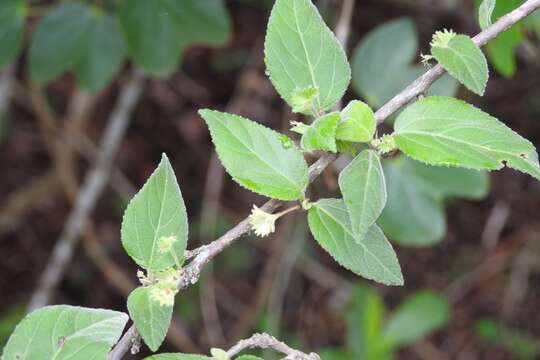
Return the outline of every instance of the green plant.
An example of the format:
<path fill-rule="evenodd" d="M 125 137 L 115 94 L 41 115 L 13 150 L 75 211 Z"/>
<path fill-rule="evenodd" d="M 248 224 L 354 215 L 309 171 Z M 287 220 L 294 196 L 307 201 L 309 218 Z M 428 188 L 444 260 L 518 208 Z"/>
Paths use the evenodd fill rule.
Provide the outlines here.
<path fill-rule="evenodd" d="M 418 162 L 404 156 L 398 156 L 383 162 L 388 197 L 386 205 L 378 221 L 385 234 L 393 241 L 403 246 L 427 246 L 435 244 L 441 240 L 446 231 L 445 203 L 454 198 L 480 199 L 487 194 L 489 187 L 489 180 L 486 172 L 450 167 L 436 167 Z M 406 17 L 381 24 L 367 34 L 356 47 L 352 60 L 352 86 L 375 109 L 379 108 L 409 83 L 425 72 L 425 68 L 419 64 L 411 65 L 418 50 L 418 37 L 413 22 Z M 432 84 L 427 95 L 456 96 L 459 83 L 447 74 Z M 386 120 L 396 120 L 394 116 Z"/>
<path fill-rule="evenodd" d="M 489 318 L 477 320 L 475 326 L 475 331 L 482 340 L 488 343 L 501 346 L 509 350 L 517 359 L 526 360 L 537 358 L 538 354 L 540 354 L 540 344 L 538 340 L 521 331 L 513 329 L 510 329 Z"/>
<path fill-rule="evenodd" d="M 323 359 L 333 360 L 346 359 L 371 360 L 382 359 L 392 359 L 399 348 L 413 343 L 425 337 L 444 326 L 450 319 L 450 306 L 445 298 L 433 291 L 425 290 L 417 292 L 406 299 L 393 311 L 388 314 L 381 297 L 375 290 L 364 285 L 355 285 L 351 293 L 351 297 L 345 313 L 346 327 L 346 343 L 343 348 L 335 349 L 326 349 L 319 351 Z"/>
<path fill-rule="evenodd" d="M 539 7 L 540 0 L 528 0 L 516 11 L 502 18 L 474 39 L 449 31 L 435 32 L 428 61 L 435 59 L 440 63 L 375 112 L 365 103 L 355 99 L 342 110 L 335 110 L 351 81 L 351 70 L 342 46 L 327 26 L 310 0 L 276 0 L 270 16 L 265 44 L 265 62 L 270 79 L 277 91 L 296 113 L 306 115 L 311 121 L 291 124 L 293 132 L 300 133 L 299 145 L 289 137 L 243 117 L 207 109 L 199 111 L 208 126 L 217 154 L 229 174 L 240 186 L 272 199 L 261 207 L 254 206 L 252 214 L 216 241 L 187 252 L 188 222 L 181 192 L 171 165 L 165 155 L 146 183 L 129 204 L 124 214 L 121 231 L 122 244 L 127 253 L 141 269 L 136 273 L 141 285 L 129 295 L 127 306 L 134 326 L 121 335 L 129 315 L 119 312 L 62 305 L 45 307 L 31 313 L 18 325 L 4 349 L 2 359 L 31 359 L 43 356 L 59 359 L 74 357 L 118 360 L 130 349 L 137 351 L 140 337 L 152 351 L 158 350 L 169 327 L 176 296 L 179 291 L 198 281 L 202 267 L 249 230 L 262 237 L 272 233 L 278 219 L 294 211 L 306 211 L 310 229 L 315 239 L 340 265 L 365 278 L 387 285 L 403 285 L 404 278 L 393 247 L 377 223 L 386 206 L 388 195 L 383 163 L 398 150 L 411 159 L 430 165 L 478 170 L 497 170 L 506 166 L 540 179 L 540 167 L 534 146 L 495 118 L 469 104 L 449 96 L 425 96 L 430 85 L 447 71 L 472 91 L 482 95 L 487 83 L 487 63 L 479 47 Z M 73 71 L 82 87 L 99 88 L 110 79 L 123 59 L 122 40 L 132 59 L 151 75 L 167 75 L 176 67 L 182 48 L 191 42 L 222 43 L 229 22 L 218 19 L 209 27 L 201 28 L 191 22 L 201 14 L 217 14 L 201 12 L 199 6 L 218 11 L 214 0 L 181 2 L 135 0 L 122 2 L 115 16 L 71 2 L 52 10 L 36 28 L 30 52 L 30 76 L 38 82 L 46 82 L 66 71 Z M 424 293 L 406 302 L 389 321 L 380 340 L 385 351 L 413 341 L 442 324 L 446 318 L 446 305 L 432 294 Z M 309 185 L 338 154 L 360 152 L 338 176 L 342 198 L 310 199 L 305 195 Z M 233 358 L 246 348 L 270 347 L 293 358 L 318 359 L 317 354 L 304 354 L 265 334 L 256 334 L 227 350 L 211 349 L 211 358 L 221 360 Z M 112 31 L 106 40 L 115 42 L 115 51 L 100 53 L 91 47 L 80 47 L 81 42 L 95 44 L 91 37 L 104 33 L 102 27 Z M 463 195 L 464 190 L 442 180 L 441 187 L 426 195 L 438 202 L 448 196 Z M 380 135 L 375 128 L 399 109 L 412 102 L 396 119 L 393 132 Z M 432 323 L 417 323 L 409 330 L 410 318 L 419 310 L 433 309 Z M 149 359 L 209 359 L 203 355 L 157 354 Z M 49 36 L 62 33 L 62 46 L 54 53 L 48 49 Z M 114 58 L 95 76 L 87 76 L 107 56 Z M 305 155 L 314 152 L 326 153 L 309 167 Z M 294 202 L 288 209 L 272 213 L 285 202 Z M 406 57 L 399 69 L 407 68 L 411 58 Z M 162 21 L 156 21 L 163 12 L 171 15 Z M 54 31 L 47 31 L 57 23 L 62 25 Z M 244 355 L 237 359 L 255 359 Z"/>
<path fill-rule="evenodd" d="M 540 13 L 537 11 L 525 21 L 515 24 L 487 45 L 487 53 L 490 60 L 495 69 L 502 75 L 506 77 L 511 77 L 516 72 L 517 66 L 516 54 L 515 50 L 517 46 L 527 41 L 525 33 L 530 30 L 535 31 L 539 34 L 538 29 L 540 25 L 539 19 Z M 521 5 L 525 1 L 521 0 L 514 0 L 502 1 L 486 0 L 482 1 L 478 0 L 476 2 L 479 6 L 479 23 L 483 30 L 492 23 L 492 19 L 497 19 Z"/>
<path fill-rule="evenodd" d="M 29 54 L 29 74 L 32 81 L 37 84 L 47 84 L 65 72 L 73 72 L 80 87 L 93 91 L 98 91 L 108 84 L 117 74 L 125 60 L 129 58 L 149 74 L 157 76 L 170 75 L 177 69 L 183 50 L 194 44 L 205 44 L 215 46 L 224 45 L 228 40 L 231 33 L 230 19 L 222 0 L 187 0 L 180 2 L 161 0 L 152 1 L 138 0 L 120 0 L 117 6 L 109 6 L 103 7 L 75 2 L 63 3 L 53 7 L 39 22 L 31 36 Z M 29 14 L 30 5 L 24 0 L 4 0 L 0 6 L 0 40 L 3 45 L 0 48 L 0 69 L 8 64 L 18 53 L 23 43 L 24 23 Z"/>

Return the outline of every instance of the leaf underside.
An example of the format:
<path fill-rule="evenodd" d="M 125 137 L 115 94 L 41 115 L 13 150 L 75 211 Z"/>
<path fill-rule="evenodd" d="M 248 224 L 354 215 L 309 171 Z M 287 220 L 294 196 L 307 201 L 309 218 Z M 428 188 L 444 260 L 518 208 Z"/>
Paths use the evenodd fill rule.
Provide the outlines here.
<path fill-rule="evenodd" d="M 157 76 L 166 76 L 172 74 L 177 68 L 183 49 L 193 44 L 204 44 L 212 46 L 222 46 L 229 40 L 231 32 L 231 21 L 223 0 L 151 0 L 129 0 L 121 3 L 119 10 L 120 20 L 127 44 L 128 50 L 135 62 L 143 68 L 147 73 Z"/>
<path fill-rule="evenodd" d="M 339 174 L 339 184 L 347 210 L 348 210 L 353 231 L 355 235 L 355 241 L 362 242 L 370 229 L 375 223 L 385 206 L 387 198 L 386 188 L 384 175 L 381 163 L 378 154 L 372 150 L 364 150 Z"/>
<path fill-rule="evenodd" d="M 39 83 L 48 83 L 66 71 L 73 71 L 80 86 L 89 90 L 96 91 L 101 89 L 115 76 L 124 60 L 125 56 L 125 46 L 115 16 L 107 13 L 97 13 L 87 6 L 80 4 L 67 3 L 59 6 L 46 15 L 44 19 L 38 23 L 31 42 L 29 51 L 30 75 L 33 81 Z"/>
<path fill-rule="evenodd" d="M 22 0 L 3 0 L 0 5 L 0 45 L 0 69 L 11 61 L 17 54 L 20 49 L 23 42 L 25 20 L 25 2 Z"/>
<path fill-rule="evenodd" d="M 336 130 L 340 119 L 340 115 L 337 111 L 323 116 L 315 120 L 307 130 L 301 139 L 302 148 L 309 151 L 317 150 L 321 150 L 333 152 L 337 152 L 336 141 Z"/>
<path fill-rule="evenodd" d="M 301 152 L 294 146 L 290 146 L 290 138 L 283 142 L 283 135 L 252 121 L 239 116 L 210 110 L 198 111 L 208 125 L 216 150 L 224 167 L 234 180 L 242 186 L 254 192 L 273 198 L 283 200 L 296 200 L 302 198 L 308 183 L 308 167 Z"/>
<path fill-rule="evenodd" d="M 147 346 L 153 351 L 157 351 L 164 340 L 171 322 L 173 307 L 160 305 L 157 301 L 151 299 L 150 294 L 150 289 L 147 287 L 138 287 L 129 295 L 127 304 L 130 316 Z"/>
<path fill-rule="evenodd" d="M 308 211 L 308 220 L 310 229 L 316 240 L 338 263 L 356 274 L 386 285 L 403 285 L 403 279 L 399 263 L 392 247 L 378 226 L 374 225 L 369 231 L 363 242 L 356 242 L 350 222 L 348 212 L 342 200 L 338 199 L 321 199 Z"/>
<path fill-rule="evenodd" d="M 353 78 L 353 85 L 372 108 L 379 108 L 401 91 L 410 83 L 427 71 L 424 66 L 412 63 L 417 61 L 418 45 L 418 35 L 413 21 L 409 18 L 401 18 L 381 24 L 367 34 L 361 41 L 355 50 L 352 58 Z M 454 96 L 458 89 L 458 83 L 450 75 L 446 74 L 432 85 L 427 94 L 432 95 Z"/>
<path fill-rule="evenodd" d="M 276 89 L 281 96 L 289 105 L 293 106 L 293 95 L 296 90 L 312 87 L 318 90 L 317 96 L 314 102 L 315 108 L 315 113 L 329 109 L 341 99 L 350 82 L 350 68 L 344 51 L 332 32 L 325 24 L 317 9 L 310 0 L 277 0 L 270 15 L 265 42 L 265 60 L 270 79 Z M 313 111 L 306 111 L 308 115 L 313 115 Z"/>
<path fill-rule="evenodd" d="M 538 164 L 538 157 L 534 146 L 527 140 L 520 136 L 501 122 L 471 105 L 457 99 L 445 97 L 427 97 L 410 106 L 402 112 L 396 121 L 394 137 L 399 149 L 414 159 L 431 165 L 454 166 L 480 170 L 498 170 L 506 166 L 526 173 L 540 180 L 540 168 Z"/>
<path fill-rule="evenodd" d="M 175 265 L 175 259 L 170 252 L 160 253 L 158 245 L 159 240 L 163 237 L 175 236 L 176 240 L 172 246 L 176 256 L 182 257 L 187 246 L 188 228 L 187 215 L 181 192 L 171 165 L 167 157 L 163 155 L 159 165 L 143 187 L 134 197 L 128 205 L 123 218 L 121 229 L 121 237 L 124 248 L 130 257 L 140 266 L 146 269 L 157 270 L 163 270 Z"/>
<path fill-rule="evenodd" d="M 376 121 L 373 112 L 369 106 L 362 102 L 357 100 L 352 100 L 341 112 L 341 120 L 336 131 L 336 139 L 345 141 L 356 142 L 367 142 L 373 139 L 376 128 Z"/>
<path fill-rule="evenodd" d="M 444 47 L 432 46 L 432 54 L 439 63 L 446 70 L 455 78 L 467 87 L 468 89 L 481 96 L 484 94 L 489 75 L 487 61 L 483 53 L 478 46 L 474 43 L 470 37 L 463 35 L 455 35 Z"/>
<path fill-rule="evenodd" d="M 440 241 L 444 235 L 446 227 L 446 216 L 443 202 L 450 197 L 460 197 L 470 199 L 478 199 L 485 196 L 489 188 L 489 178 L 486 172 L 457 168 L 431 166 L 420 163 L 404 156 L 399 157 L 384 162 L 384 168 L 388 199 L 387 203 L 378 221 L 385 234 L 394 242 L 404 246 L 427 246 L 432 245 Z"/>
<path fill-rule="evenodd" d="M 16 328 L 10 337 L 2 355 L 2 360 L 15 360 L 19 359 L 30 360 L 53 359 L 57 360 L 78 359 L 101 360 L 106 358 L 111 347 L 117 342 L 121 335 L 128 318 L 126 314 L 109 310 L 84 308 L 65 305 L 43 307 L 29 314 Z"/>

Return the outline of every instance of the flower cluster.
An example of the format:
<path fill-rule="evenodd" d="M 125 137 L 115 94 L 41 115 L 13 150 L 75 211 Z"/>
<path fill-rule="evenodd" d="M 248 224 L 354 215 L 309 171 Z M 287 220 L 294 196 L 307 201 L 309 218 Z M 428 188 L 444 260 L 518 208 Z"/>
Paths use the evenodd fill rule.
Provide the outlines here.
<path fill-rule="evenodd" d="M 158 243 L 158 252 L 161 253 L 166 253 L 172 250 L 173 246 L 178 240 L 176 236 L 172 235 L 170 236 L 163 236 L 159 238 Z"/>
<path fill-rule="evenodd" d="M 254 204 L 250 217 L 249 215 L 249 222 L 252 228 L 257 236 L 264 237 L 275 231 L 275 221 L 279 218 L 280 214 L 271 214 L 267 213 L 259 208 Z"/>
<path fill-rule="evenodd" d="M 179 290 L 178 288 L 178 284 L 181 278 L 182 270 L 177 270 L 171 267 L 163 271 L 158 271 L 152 274 L 152 281 L 149 286 L 150 292 L 150 298 L 162 306 L 173 306 L 175 297 Z M 149 281 L 147 277 L 140 271 L 143 277 L 141 281 L 143 285 Z M 141 276 L 139 276 L 140 280 Z"/>

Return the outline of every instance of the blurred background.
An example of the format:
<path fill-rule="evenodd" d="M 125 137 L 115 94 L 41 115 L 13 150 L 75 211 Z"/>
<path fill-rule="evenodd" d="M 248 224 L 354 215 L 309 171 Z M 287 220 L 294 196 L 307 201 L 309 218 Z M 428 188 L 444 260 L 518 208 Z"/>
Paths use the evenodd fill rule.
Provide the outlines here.
<path fill-rule="evenodd" d="M 300 120 L 281 100 L 266 77 L 263 58 L 264 33 L 273 0 L 182 0 L 178 14 L 167 9 L 164 1 L 131 0 L 59 1 L 0 0 L 0 345 L 4 344 L 16 323 L 26 314 L 28 304 L 43 301 L 126 311 L 126 297 L 137 284 L 136 267 L 123 250 L 119 238 L 121 217 L 128 201 L 155 168 L 163 151 L 169 156 L 180 183 L 190 220 L 189 249 L 215 240 L 247 215 L 253 204 L 260 205 L 266 200 L 237 186 L 224 171 L 214 153 L 207 128 L 196 110 L 207 107 L 239 114 L 286 133 L 291 120 Z M 171 328 L 161 351 L 208 352 L 209 347 L 227 347 L 257 331 L 266 331 L 300 349 L 321 353 L 322 359 L 536 359 L 540 353 L 540 217 L 540 184 L 526 175 L 506 169 L 492 173 L 428 167 L 396 155 L 384 163 L 390 201 L 379 223 L 396 248 L 405 279 L 405 287 L 383 287 L 362 279 L 339 267 L 312 239 L 303 213 L 280 219 L 276 232 L 267 238 L 245 237 L 220 254 L 206 269 L 200 282 L 179 294 Z M 354 77 L 345 100 L 362 99 L 376 109 L 426 70 L 419 55 L 428 53 L 432 33 L 445 28 L 470 35 L 480 32 L 474 0 L 314 0 L 331 29 L 341 20 L 349 28 L 347 47 Z M 457 96 L 490 113 L 538 146 L 540 141 L 540 15 L 539 11 L 508 31 L 487 47 L 491 76 L 484 98 L 474 95 L 446 76 L 431 88 L 432 94 Z M 340 158 L 310 187 L 310 199 L 339 196 L 336 174 L 348 161 Z M 494 15 L 495 19 L 523 3 L 519 0 L 499 0 Z M 391 130 L 391 119 L 378 132 Z"/>

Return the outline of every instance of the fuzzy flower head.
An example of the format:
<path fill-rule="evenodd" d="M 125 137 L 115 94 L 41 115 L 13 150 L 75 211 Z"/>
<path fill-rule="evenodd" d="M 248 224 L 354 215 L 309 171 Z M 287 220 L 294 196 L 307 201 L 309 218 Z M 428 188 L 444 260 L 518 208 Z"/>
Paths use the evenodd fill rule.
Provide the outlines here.
<path fill-rule="evenodd" d="M 305 113 L 309 114 L 312 113 L 315 107 L 316 101 L 319 95 L 319 91 L 318 88 L 311 86 L 301 88 L 297 88 L 293 90 L 291 99 L 292 103 L 292 111 L 295 113 Z"/>
<path fill-rule="evenodd" d="M 259 208 L 255 204 L 249 217 L 249 222 L 256 235 L 260 237 L 264 237 L 275 231 L 275 222 L 279 217 L 279 215 L 267 213 Z"/>
<path fill-rule="evenodd" d="M 177 270 L 171 267 L 165 270 L 156 272 L 154 273 L 155 279 L 158 284 L 160 284 L 174 288 L 176 288 L 180 280 L 182 274 L 182 270 Z"/>
<path fill-rule="evenodd" d="M 448 47 L 449 42 L 456 36 L 456 33 L 451 30 L 445 29 L 441 31 L 436 31 L 434 35 L 433 36 L 431 43 L 430 42 L 431 47 L 437 47 L 444 48 Z"/>
<path fill-rule="evenodd" d="M 166 306 L 170 307 L 174 305 L 175 296 L 178 291 L 177 288 L 166 284 L 158 283 L 150 286 L 150 299 L 158 303 L 162 306 Z"/>
<path fill-rule="evenodd" d="M 173 248 L 173 244 L 177 242 L 178 240 L 176 236 L 172 235 L 170 236 L 163 236 L 159 238 L 158 243 L 158 252 L 161 253 L 165 253 L 169 252 Z"/>
<path fill-rule="evenodd" d="M 215 360 L 230 360 L 230 358 L 226 351 L 223 350 L 218 348 L 212 348 L 211 351 L 212 358 Z"/>
<path fill-rule="evenodd" d="M 386 134 L 381 137 L 377 139 L 374 140 L 372 144 L 374 145 L 381 155 L 386 154 L 393 151 L 397 148 L 397 145 L 393 136 L 388 134 Z"/>

